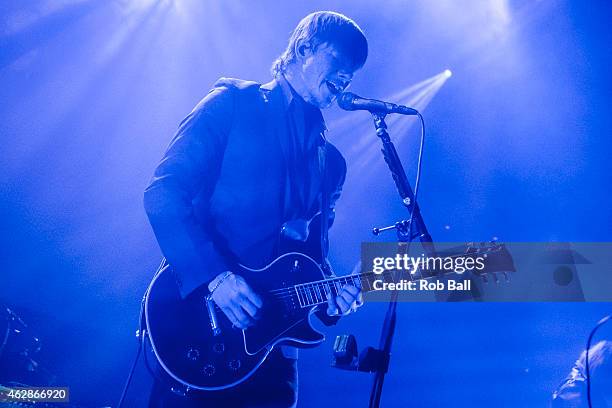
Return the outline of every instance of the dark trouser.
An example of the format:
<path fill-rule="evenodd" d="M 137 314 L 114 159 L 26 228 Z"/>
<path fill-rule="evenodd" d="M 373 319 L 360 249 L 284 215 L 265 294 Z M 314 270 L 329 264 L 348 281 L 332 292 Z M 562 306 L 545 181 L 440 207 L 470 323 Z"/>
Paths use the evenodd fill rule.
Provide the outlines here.
<path fill-rule="evenodd" d="M 170 391 L 167 385 L 158 381 L 154 384 L 149 403 L 149 408 L 167 408 L 171 407 L 184 408 L 200 407 L 211 408 L 288 408 L 295 407 L 297 402 L 297 360 L 285 358 L 278 349 L 271 353 L 262 365 L 249 379 L 237 386 L 225 390 L 190 394 L 189 397 L 182 397 Z"/>

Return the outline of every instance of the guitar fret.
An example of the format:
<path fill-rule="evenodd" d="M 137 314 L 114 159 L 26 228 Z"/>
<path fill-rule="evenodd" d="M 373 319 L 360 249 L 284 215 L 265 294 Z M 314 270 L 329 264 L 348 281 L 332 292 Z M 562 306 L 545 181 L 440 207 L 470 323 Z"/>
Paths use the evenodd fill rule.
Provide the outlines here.
<path fill-rule="evenodd" d="M 308 299 L 307 297 L 305 288 L 303 284 L 301 286 L 300 284 L 300 289 L 303 300 L 304 307 L 308 306 Z"/>
<path fill-rule="evenodd" d="M 327 283 L 328 282 L 321 282 L 321 289 L 323 290 L 324 298 L 326 302 L 329 300 L 329 287 Z"/>
<path fill-rule="evenodd" d="M 374 288 L 372 288 L 372 283 L 371 285 L 369 278 L 366 278 L 365 281 L 367 283 L 368 287 L 367 289 L 370 291 Z"/>
<path fill-rule="evenodd" d="M 322 291 L 321 293 L 321 288 L 320 288 L 318 283 L 315 283 L 315 288 L 317 292 L 319 295 L 320 299 L 321 299 L 319 303 L 321 303 L 325 300 Z"/>
<path fill-rule="evenodd" d="M 298 301 L 299 304 L 301 308 L 304 307 L 303 304 L 302 300 L 301 300 L 297 286 L 296 284 L 294 287 L 294 291 L 295 290 Z"/>
<path fill-rule="evenodd" d="M 304 306 L 308 306 L 308 300 L 306 291 L 304 285 L 302 285 L 304 284 L 300 285 L 300 288 L 303 299 Z"/>
<path fill-rule="evenodd" d="M 319 299 L 317 295 L 316 286 L 317 285 L 311 284 L 310 286 L 310 290 L 311 290 L 314 296 L 315 302 L 315 304 L 319 303 Z"/>
<path fill-rule="evenodd" d="M 326 282 L 322 282 L 323 288 L 324 286 L 324 292 L 325 290 L 327 300 L 329 300 L 329 297 L 334 295 L 331 289 L 330 282 L 328 281 L 324 281 Z"/>
<path fill-rule="evenodd" d="M 324 294 L 323 296 L 323 292 L 321 292 L 321 288 L 318 283 L 315 283 L 315 288 L 316 288 L 318 293 L 321 298 L 321 303 L 325 301 L 326 300 Z"/>
<path fill-rule="evenodd" d="M 307 287 L 309 286 L 305 286 L 305 291 L 308 298 L 308 305 L 314 304 L 312 302 L 312 296 L 309 288 Z"/>

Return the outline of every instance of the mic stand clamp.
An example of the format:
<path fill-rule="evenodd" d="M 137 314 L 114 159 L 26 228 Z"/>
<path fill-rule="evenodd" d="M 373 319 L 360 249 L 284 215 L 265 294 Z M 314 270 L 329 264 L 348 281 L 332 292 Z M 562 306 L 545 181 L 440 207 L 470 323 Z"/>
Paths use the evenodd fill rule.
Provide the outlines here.
<path fill-rule="evenodd" d="M 415 238 L 419 237 L 419 234 L 414 234 L 409 238 L 409 232 L 410 220 L 403 220 L 397 222 L 393 225 L 382 227 L 376 227 L 372 229 L 372 234 L 376 236 L 380 235 L 381 233 L 395 229 L 398 235 L 400 242 L 411 241 Z"/>

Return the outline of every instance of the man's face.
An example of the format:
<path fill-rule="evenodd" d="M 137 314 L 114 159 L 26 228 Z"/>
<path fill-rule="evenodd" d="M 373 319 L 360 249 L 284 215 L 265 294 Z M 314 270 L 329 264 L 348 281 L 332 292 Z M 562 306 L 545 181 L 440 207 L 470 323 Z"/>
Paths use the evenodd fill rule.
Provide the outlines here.
<path fill-rule="evenodd" d="M 309 49 L 305 52 L 301 62 L 301 72 L 306 94 L 301 96 L 311 104 L 320 108 L 325 108 L 330 106 L 338 94 L 346 89 L 352 80 L 354 73 L 348 65 L 347 61 L 333 45 L 324 42 L 314 49 L 316 50 Z"/>

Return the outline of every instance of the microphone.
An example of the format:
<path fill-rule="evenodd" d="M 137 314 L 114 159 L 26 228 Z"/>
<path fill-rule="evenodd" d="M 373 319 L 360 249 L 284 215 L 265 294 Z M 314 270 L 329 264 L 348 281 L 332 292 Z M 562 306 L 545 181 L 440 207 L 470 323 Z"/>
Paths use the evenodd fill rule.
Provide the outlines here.
<path fill-rule="evenodd" d="M 342 92 L 337 100 L 338 106 L 342 109 L 349 111 L 360 110 L 366 110 L 372 113 L 385 113 L 383 114 L 395 113 L 405 115 L 418 115 L 418 111 L 412 108 L 388 102 L 381 101 L 373 99 L 363 98 L 350 92 Z"/>

